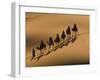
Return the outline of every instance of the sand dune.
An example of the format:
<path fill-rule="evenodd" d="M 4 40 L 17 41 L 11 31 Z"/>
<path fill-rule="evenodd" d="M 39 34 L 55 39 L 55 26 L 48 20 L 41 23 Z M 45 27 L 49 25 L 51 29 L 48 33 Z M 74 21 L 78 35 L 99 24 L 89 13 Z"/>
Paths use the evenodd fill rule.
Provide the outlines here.
<path fill-rule="evenodd" d="M 65 65 L 82 64 L 89 64 L 89 16 L 79 15 L 73 15 L 53 14 L 49 14 L 33 13 L 26 13 L 26 67 L 43 66 L 48 66 Z M 32 53 L 32 48 L 38 46 L 41 40 L 47 41 L 49 36 L 52 36 L 54 40 L 55 37 L 58 32 L 61 37 L 62 30 L 66 30 L 69 24 L 72 27 L 74 23 L 76 23 L 78 27 L 80 35 L 78 37 L 74 43 L 69 43 L 68 46 L 64 46 L 63 48 L 60 48 L 55 51 L 51 52 L 49 55 L 41 57 L 39 61 L 35 60 L 30 61 Z"/>

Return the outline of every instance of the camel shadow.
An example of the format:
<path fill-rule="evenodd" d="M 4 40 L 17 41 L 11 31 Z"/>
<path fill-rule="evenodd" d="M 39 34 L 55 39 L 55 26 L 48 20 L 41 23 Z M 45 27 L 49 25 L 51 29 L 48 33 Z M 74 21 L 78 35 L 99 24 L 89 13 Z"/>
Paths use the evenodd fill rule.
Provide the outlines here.
<path fill-rule="evenodd" d="M 76 41 L 77 37 L 72 38 L 70 41 L 69 40 L 67 40 L 59 44 L 58 46 L 56 46 L 52 50 L 48 51 L 44 56 L 44 53 L 40 53 L 41 55 L 38 56 L 38 57 L 34 58 L 34 60 L 36 60 L 39 61 L 41 57 L 45 56 L 45 55 L 49 55 L 52 52 L 58 50 L 59 48 L 63 48 L 64 46 L 68 46 L 71 41 L 73 43 Z M 28 57 L 27 59 L 31 57 Z M 33 60 L 33 59 L 32 60 Z"/>
<path fill-rule="evenodd" d="M 77 37 L 75 37 L 70 41 L 73 43 L 76 41 Z"/>

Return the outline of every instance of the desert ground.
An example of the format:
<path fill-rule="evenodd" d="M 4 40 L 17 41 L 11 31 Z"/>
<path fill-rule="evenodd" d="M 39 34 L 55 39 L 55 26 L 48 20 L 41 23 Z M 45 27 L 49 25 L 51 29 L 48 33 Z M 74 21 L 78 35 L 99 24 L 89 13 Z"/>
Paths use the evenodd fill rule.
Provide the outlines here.
<path fill-rule="evenodd" d="M 76 65 L 85 64 L 89 64 L 89 25 L 89 15 L 85 15 L 65 14 L 61 14 L 39 13 L 30 12 L 26 12 L 26 51 L 25 62 L 26 67 L 46 66 L 50 66 L 67 65 Z M 37 48 L 35 47 L 39 46 L 41 40 L 43 40 L 45 43 L 48 40 L 49 36 L 52 36 L 54 40 L 56 37 L 57 33 L 61 36 L 63 29 L 65 32 L 68 26 L 73 27 L 73 24 L 77 24 L 78 29 L 79 33 L 79 35 L 75 41 L 76 42 L 72 43 L 71 42 L 66 46 L 65 46 L 62 48 L 60 48 L 55 51 L 54 51 L 47 55 L 43 56 L 38 60 L 34 59 L 31 61 L 32 52 L 32 48 Z M 38 50 L 37 52 L 37 56 L 39 54 Z"/>

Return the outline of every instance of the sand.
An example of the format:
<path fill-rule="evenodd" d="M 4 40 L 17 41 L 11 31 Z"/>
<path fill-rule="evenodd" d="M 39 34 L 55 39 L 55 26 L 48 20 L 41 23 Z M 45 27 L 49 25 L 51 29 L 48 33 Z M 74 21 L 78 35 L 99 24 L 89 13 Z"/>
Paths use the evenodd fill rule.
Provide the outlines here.
<path fill-rule="evenodd" d="M 27 12 L 26 15 L 26 54 L 26 67 L 44 66 L 51 66 L 66 65 L 70 65 L 85 64 L 89 64 L 89 16 L 87 15 L 76 15 L 54 14 L 47 14 L 35 13 Z M 54 51 L 49 54 L 42 57 L 37 61 L 38 60 L 34 59 L 31 61 L 32 50 L 33 46 L 34 48 L 40 45 L 40 40 L 47 41 L 49 36 L 52 36 L 54 40 L 55 38 L 57 33 L 61 36 L 62 31 L 67 29 L 68 26 L 72 27 L 74 23 L 76 23 L 78 27 L 79 31 L 79 35 L 80 34 L 77 38 L 74 43 L 69 42 L 68 46 L 64 46 L 63 48 L 60 48 L 55 51 Z"/>

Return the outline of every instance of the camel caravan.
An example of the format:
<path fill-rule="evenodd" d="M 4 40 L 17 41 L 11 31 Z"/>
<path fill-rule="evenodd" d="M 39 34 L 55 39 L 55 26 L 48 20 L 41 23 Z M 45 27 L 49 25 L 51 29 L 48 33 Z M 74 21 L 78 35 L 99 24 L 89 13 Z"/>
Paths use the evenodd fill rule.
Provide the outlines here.
<path fill-rule="evenodd" d="M 69 25 L 68 28 L 64 31 L 63 29 L 61 36 L 57 33 L 56 38 L 54 39 L 50 36 L 48 40 L 49 41 L 44 42 L 43 40 L 40 41 L 40 45 L 39 46 L 32 49 L 32 52 L 31 61 L 34 59 L 39 60 L 42 56 L 47 55 L 54 51 L 55 51 L 60 48 L 63 48 L 63 46 L 67 46 L 71 41 L 73 43 L 77 38 L 78 34 L 79 35 L 77 26 L 75 23 L 72 27 L 72 29 Z"/>

